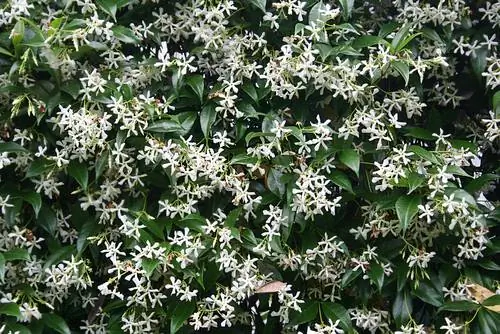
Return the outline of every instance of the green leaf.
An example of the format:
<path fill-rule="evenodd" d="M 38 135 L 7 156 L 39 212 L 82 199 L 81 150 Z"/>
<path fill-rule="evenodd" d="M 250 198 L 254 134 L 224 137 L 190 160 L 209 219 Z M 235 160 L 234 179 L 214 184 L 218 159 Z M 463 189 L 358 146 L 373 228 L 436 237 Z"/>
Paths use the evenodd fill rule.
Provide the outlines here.
<path fill-rule="evenodd" d="M 352 149 L 348 149 L 340 152 L 339 156 L 339 160 L 345 165 L 355 172 L 358 177 L 359 175 L 360 157 L 357 151 Z"/>
<path fill-rule="evenodd" d="M 396 22 L 390 22 L 382 25 L 379 31 L 378 36 L 384 38 L 390 34 L 398 27 L 398 23 Z"/>
<path fill-rule="evenodd" d="M 415 172 L 411 172 L 406 179 L 408 186 L 408 194 L 410 194 L 415 190 L 419 188 L 425 180 L 425 178 L 419 174 Z"/>
<path fill-rule="evenodd" d="M 88 168 L 86 164 L 82 162 L 79 162 L 75 160 L 74 160 L 69 163 L 68 170 L 68 174 L 74 178 L 84 190 L 86 190 L 88 186 Z"/>
<path fill-rule="evenodd" d="M 0 254 L 0 282 L 4 282 L 5 272 L 5 267 L 6 261 L 4 256 L 1 252 Z"/>
<path fill-rule="evenodd" d="M 413 145 L 409 147 L 408 151 L 413 153 L 427 161 L 428 161 L 434 164 L 438 164 L 439 163 L 437 159 L 432 152 L 430 152 L 419 146 Z"/>
<path fill-rule="evenodd" d="M 491 260 L 483 260 L 476 263 L 483 268 L 487 270 L 494 271 L 500 271 L 500 265 L 497 263 Z"/>
<path fill-rule="evenodd" d="M 97 5 L 106 13 L 109 15 L 116 21 L 116 12 L 118 8 L 115 0 L 96 0 Z"/>
<path fill-rule="evenodd" d="M 67 324 L 64 319 L 60 316 L 56 314 L 52 313 L 44 313 L 42 316 L 42 322 L 48 327 L 59 333 L 64 334 L 71 334 L 71 332 Z"/>
<path fill-rule="evenodd" d="M 392 313 L 394 318 L 396 322 L 396 327 L 401 327 L 401 325 L 406 323 L 410 319 L 413 309 L 412 300 L 410 294 L 406 289 L 402 291 L 397 293 L 397 294 L 392 307 Z"/>
<path fill-rule="evenodd" d="M 142 258 L 141 261 L 141 265 L 144 270 L 146 273 L 146 277 L 150 277 L 151 275 L 158 266 L 160 263 L 161 262 L 157 259 Z"/>
<path fill-rule="evenodd" d="M 436 42 L 439 44 L 445 44 L 442 40 L 438 33 L 433 29 L 426 27 L 425 26 L 422 30 L 422 32 L 423 36 Z"/>
<path fill-rule="evenodd" d="M 264 14 L 266 11 L 266 6 L 267 0 L 249 0 L 250 5 L 251 4 L 262 11 Z"/>
<path fill-rule="evenodd" d="M 259 99 L 257 92 L 253 84 L 249 82 L 245 82 L 241 87 L 244 92 L 254 101 L 252 102 L 258 103 Z"/>
<path fill-rule="evenodd" d="M 230 162 L 230 165 L 240 164 L 241 165 L 245 165 L 249 164 L 253 165 L 257 163 L 258 162 L 258 158 L 253 156 L 249 156 L 245 153 L 241 154 L 239 154 L 233 157 Z"/>
<path fill-rule="evenodd" d="M 24 38 L 25 32 L 25 25 L 23 20 L 18 20 L 14 26 L 13 31 L 12 29 L 11 36 L 12 44 L 16 47 L 21 43 Z"/>
<path fill-rule="evenodd" d="M 162 133 L 173 133 L 182 136 L 186 135 L 190 130 L 197 118 L 197 113 L 193 112 L 184 112 L 177 115 L 170 116 L 170 119 L 162 120 L 151 123 L 146 129 L 148 131 Z"/>
<path fill-rule="evenodd" d="M 448 302 L 441 306 L 438 310 L 438 312 L 444 311 L 455 312 L 459 312 L 472 311 L 477 310 L 480 306 L 480 305 L 470 301 L 464 300 L 459 300 L 461 301 L 456 301 Z"/>
<path fill-rule="evenodd" d="M 12 153 L 21 153 L 19 152 L 25 153 L 30 152 L 20 145 L 14 142 L 1 142 L 0 145 L 0 153 L 5 153 L 3 152 Z"/>
<path fill-rule="evenodd" d="M 35 217 L 39 217 L 38 216 L 42 205 L 41 194 L 33 191 L 23 194 L 23 199 L 31 205 L 35 213 Z"/>
<path fill-rule="evenodd" d="M 204 79 L 202 75 L 197 74 L 195 75 L 191 75 L 187 77 L 185 77 L 185 80 L 188 86 L 192 89 L 199 99 L 200 103 L 204 102 L 203 101 L 204 87 Z"/>
<path fill-rule="evenodd" d="M 61 84 L 61 90 L 69 94 L 74 99 L 75 99 L 79 96 L 80 92 L 81 85 L 79 81 L 75 80 L 68 80 Z"/>
<path fill-rule="evenodd" d="M 347 269 L 342 278 L 341 287 L 344 288 L 346 287 L 359 276 L 360 276 L 362 271 L 358 269 L 358 270 L 353 271 L 352 269 Z"/>
<path fill-rule="evenodd" d="M 64 246 L 59 248 L 55 251 L 50 254 L 44 263 L 43 270 L 50 268 L 51 266 L 59 263 L 64 260 L 68 259 L 73 253 L 75 249 L 76 249 L 74 245 L 67 245 L 69 246 Z"/>
<path fill-rule="evenodd" d="M 97 158 L 95 164 L 95 179 L 98 180 L 100 176 L 101 176 L 108 165 L 109 161 L 109 151 L 105 149 Z"/>
<path fill-rule="evenodd" d="M 500 295 L 498 294 L 496 294 L 484 300 L 482 303 L 483 306 L 493 306 L 500 305 Z"/>
<path fill-rule="evenodd" d="M 471 175 L 467 173 L 464 169 L 458 166 L 452 165 L 448 165 L 446 169 L 447 174 L 448 173 L 451 173 L 455 175 L 458 175 L 468 177 L 472 177 Z"/>
<path fill-rule="evenodd" d="M 52 236 L 56 236 L 55 235 L 57 228 L 57 220 L 56 215 L 53 210 L 45 205 L 43 205 L 39 213 L 37 221 L 37 225 L 40 226 L 48 233 Z"/>
<path fill-rule="evenodd" d="M 96 234 L 97 231 L 99 231 L 102 225 L 96 224 L 98 223 L 92 220 L 83 224 L 79 232 L 78 237 L 76 244 L 77 249 L 78 253 L 81 253 L 85 248 L 88 243 L 88 242 L 87 238 Z"/>
<path fill-rule="evenodd" d="M 0 304 L 0 314 L 3 314 L 8 316 L 12 316 L 20 318 L 21 316 L 20 309 L 19 311 L 19 306 L 15 303 L 4 303 Z"/>
<path fill-rule="evenodd" d="M 285 186 L 283 182 L 281 181 L 281 177 L 284 176 L 282 172 L 274 168 L 270 168 L 268 172 L 266 180 L 268 189 L 277 196 L 281 198 L 284 195 L 285 191 Z"/>
<path fill-rule="evenodd" d="M 471 53 L 471 59 L 470 57 L 472 68 L 475 74 L 480 78 L 482 77 L 482 74 L 486 67 L 487 63 L 488 50 L 487 49 L 483 47 L 475 50 L 475 55 Z"/>
<path fill-rule="evenodd" d="M 406 230 L 414 216 L 418 213 L 418 206 L 421 202 L 421 198 L 419 196 L 411 195 L 404 195 L 399 197 L 395 205 L 397 215 L 400 222 L 400 225 L 404 232 Z"/>
<path fill-rule="evenodd" d="M 2 47 L 0 47 L 0 54 L 3 54 L 10 57 L 14 57 L 14 54 L 13 54 L 6 49 Z"/>
<path fill-rule="evenodd" d="M 18 260 L 27 261 L 31 258 L 30 257 L 28 250 L 21 248 L 13 248 L 3 253 L 3 254 L 5 261 L 13 261 Z"/>
<path fill-rule="evenodd" d="M 404 41 L 407 36 L 408 36 L 411 25 L 407 23 L 408 24 L 404 24 L 396 34 L 393 39 L 391 43 L 392 48 L 395 52 L 399 51 L 400 44 Z"/>
<path fill-rule="evenodd" d="M 290 326 L 300 325 L 301 324 L 313 321 L 317 317 L 319 309 L 319 303 L 316 301 L 307 301 L 300 307 L 302 308 L 301 312 L 293 312 L 293 313 L 290 320 Z"/>
<path fill-rule="evenodd" d="M 242 207 L 238 207 L 234 209 L 227 215 L 226 221 L 225 219 L 224 224 L 225 227 L 231 227 L 229 228 L 235 227 L 238 220 L 240 216 L 242 211 Z"/>
<path fill-rule="evenodd" d="M 478 191 L 485 187 L 492 182 L 499 179 L 499 176 L 494 174 L 484 174 L 472 180 L 465 186 L 465 190 L 470 193 L 473 193 Z"/>
<path fill-rule="evenodd" d="M 437 291 L 436 288 L 429 283 L 425 281 L 420 281 L 418 287 L 412 293 L 417 297 L 423 301 L 434 306 L 439 307 L 443 305 L 443 295 L 442 291 Z"/>
<path fill-rule="evenodd" d="M 171 321 L 170 326 L 170 334 L 174 334 L 182 327 L 184 323 L 195 310 L 196 306 L 194 302 L 179 302 L 175 308 L 173 312 Z"/>
<path fill-rule="evenodd" d="M 354 7 L 354 0 L 339 0 L 340 4 L 342 8 L 342 12 L 343 14 L 344 20 L 348 20 L 350 18 L 352 11 Z"/>
<path fill-rule="evenodd" d="M 111 28 L 111 29 L 115 38 L 125 43 L 132 44 L 139 44 L 141 40 L 136 36 L 132 30 L 128 28 L 123 26 L 116 25 Z"/>
<path fill-rule="evenodd" d="M 34 160 L 30 165 L 26 173 L 25 178 L 30 178 L 41 175 L 42 174 L 51 169 L 55 164 L 45 159 L 41 159 L 39 160 Z"/>
<path fill-rule="evenodd" d="M 380 263 L 373 262 L 371 263 L 370 264 L 370 268 L 368 272 L 368 276 L 371 280 L 377 287 L 380 292 L 382 288 L 384 283 L 384 272 L 383 268 Z"/>
<path fill-rule="evenodd" d="M 360 49 L 368 47 L 379 44 L 388 44 L 388 42 L 384 39 L 382 37 L 369 35 L 365 35 L 363 36 L 358 37 L 352 42 L 351 46 L 356 49 Z"/>
<path fill-rule="evenodd" d="M 409 66 L 405 63 L 401 61 L 395 61 L 391 63 L 391 65 L 401 76 L 404 80 L 405 82 L 405 86 L 407 86 L 409 81 Z"/>
<path fill-rule="evenodd" d="M 309 12 L 308 21 L 309 25 L 313 24 L 312 23 L 316 24 L 316 26 L 324 24 L 325 18 L 324 10 L 325 8 L 323 1 L 319 1 L 313 6 Z"/>
<path fill-rule="evenodd" d="M 338 303 L 326 302 L 322 302 L 320 306 L 323 312 L 326 317 L 334 322 L 338 320 L 340 325 L 344 331 L 344 332 L 348 332 L 352 330 L 352 322 L 347 310 L 344 306 Z"/>
<path fill-rule="evenodd" d="M 500 323 L 500 316 L 488 310 L 483 308 L 478 311 L 477 318 L 477 323 L 479 327 L 481 334 L 495 334 L 499 333 L 500 327 L 499 329 Z"/>
<path fill-rule="evenodd" d="M 355 194 L 354 193 L 350 179 L 348 178 L 346 174 L 338 170 L 333 170 L 328 176 L 329 179 L 338 186 L 353 194 Z"/>
<path fill-rule="evenodd" d="M 216 111 L 214 105 L 210 104 L 205 106 L 204 105 L 203 109 L 200 114 L 200 123 L 202 131 L 206 139 L 207 138 L 208 138 L 210 134 L 212 127 L 215 122 L 216 118 Z"/>
<path fill-rule="evenodd" d="M 495 116 L 495 117 L 500 118 L 500 90 L 494 94 L 494 95 L 492 99 L 492 110 Z"/>

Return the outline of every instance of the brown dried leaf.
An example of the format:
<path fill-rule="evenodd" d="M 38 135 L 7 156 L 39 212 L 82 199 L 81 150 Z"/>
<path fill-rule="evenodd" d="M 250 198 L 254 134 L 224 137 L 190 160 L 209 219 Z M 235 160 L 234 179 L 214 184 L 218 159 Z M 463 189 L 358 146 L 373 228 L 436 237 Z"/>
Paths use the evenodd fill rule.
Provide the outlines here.
<path fill-rule="evenodd" d="M 278 292 L 282 290 L 286 287 L 286 283 L 279 281 L 272 281 L 262 286 L 255 291 L 256 294 L 267 293 L 274 293 Z"/>

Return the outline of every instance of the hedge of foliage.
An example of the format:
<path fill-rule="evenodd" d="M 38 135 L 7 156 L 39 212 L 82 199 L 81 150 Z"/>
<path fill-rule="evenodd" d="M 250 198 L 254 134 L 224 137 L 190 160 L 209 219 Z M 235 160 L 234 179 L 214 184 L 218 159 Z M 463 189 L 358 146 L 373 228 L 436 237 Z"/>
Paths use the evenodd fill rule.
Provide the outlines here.
<path fill-rule="evenodd" d="M 497 1 L 433 0 L 322 0 L 201 0 L 175 1 L 141 0 L 9 0 L 0 3 L 0 333 L 354 333 L 500 333 L 500 240 L 500 211 L 493 187 L 498 180 L 500 139 L 500 64 L 498 40 L 500 5 Z"/>

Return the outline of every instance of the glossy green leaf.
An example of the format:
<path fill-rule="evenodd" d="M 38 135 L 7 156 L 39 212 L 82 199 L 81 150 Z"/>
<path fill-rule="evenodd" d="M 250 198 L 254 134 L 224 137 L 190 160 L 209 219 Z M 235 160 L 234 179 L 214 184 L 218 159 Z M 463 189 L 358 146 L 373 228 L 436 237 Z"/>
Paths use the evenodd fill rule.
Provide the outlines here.
<path fill-rule="evenodd" d="M 118 8 L 117 6 L 117 2 L 114 0 L 96 0 L 96 2 L 100 9 L 104 10 L 103 11 L 109 15 L 116 21 L 116 13 Z"/>
<path fill-rule="evenodd" d="M 489 260 L 482 260 L 477 262 L 477 265 L 487 270 L 494 271 L 500 271 L 500 264 L 498 264 L 498 263 L 488 259 Z"/>
<path fill-rule="evenodd" d="M 443 305 L 443 295 L 442 291 L 438 291 L 430 282 L 421 281 L 418 286 L 413 292 L 414 295 L 423 301 L 434 306 L 439 307 Z"/>
<path fill-rule="evenodd" d="M 408 187 L 408 194 L 410 194 L 414 191 L 420 187 L 425 180 L 425 178 L 421 175 L 415 172 L 411 172 L 413 173 L 409 173 L 406 179 Z"/>
<path fill-rule="evenodd" d="M 388 44 L 388 42 L 384 39 L 382 37 L 369 35 L 363 35 L 365 36 L 356 37 L 358 38 L 354 39 L 351 45 L 353 48 L 358 49 L 366 48 L 374 45 L 381 44 Z"/>
<path fill-rule="evenodd" d="M 201 128 L 206 139 L 207 138 L 208 138 L 211 132 L 212 127 L 216 120 L 216 113 L 215 108 L 212 104 L 208 104 L 210 105 L 205 106 L 201 112 L 200 115 L 200 122 Z"/>
<path fill-rule="evenodd" d="M 344 288 L 350 285 L 355 279 L 361 275 L 362 271 L 358 269 L 359 270 L 355 270 L 349 269 L 343 275 L 341 284 L 342 288 Z"/>
<path fill-rule="evenodd" d="M 195 310 L 196 306 L 194 302 L 179 302 L 175 307 L 173 312 L 171 321 L 170 326 L 170 334 L 174 334 L 182 327 L 184 323 Z"/>
<path fill-rule="evenodd" d="M 356 150 L 351 149 L 347 149 L 340 152 L 339 157 L 340 162 L 341 162 L 352 170 L 359 176 L 360 158 L 360 156 Z"/>
<path fill-rule="evenodd" d="M 160 264 L 160 260 L 156 259 L 143 258 L 141 261 L 141 265 L 143 269 L 146 273 L 146 277 L 150 277 L 154 271 L 158 266 Z"/>
<path fill-rule="evenodd" d="M 247 82 L 242 85 L 241 89 L 251 98 L 253 102 L 257 103 L 259 102 L 259 98 L 256 90 L 253 84 L 249 82 Z"/>
<path fill-rule="evenodd" d="M 434 154 L 419 146 L 413 145 L 409 147 L 408 151 L 413 153 L 418 156 L 422 158 L 426 161 L 428 161 L 434 164 L 438 164 L 439 163 L 437 159 Z"/>
<path fill-rule="evenodd" d="M 268 172 L 266 180 L 267 182 L 268 189 L 277 196 L 281 198 L 284 195 L 285 191 L 285 186 L 283 182 L 281 181 L 281 177 L 284 176 L 282 172 L 274 168 L 270 168 Z"/>
<path fill-rule="evenodd" d="M 16 303 L 0 303 L 0 314 L 6 315 L 8 316 L 21 317 L 21 315 L 19 307 Z"/>
<path fill-rule="evenodd" d="M 180 136 L 187 134 L 193 125 L 197 118 L 197 114 L 193 112 L 184 112 L 177 115 L 172 116 L 168 119 L 157 121 L 150 124 L 146 129 L 148 131 L 162 133 L 172 133 L 176 134 Z"/>
<path fill-rule="evenodd" d="M 99 178 L 103 173 L 106 169 L 109 164 L 109 151 L 105 150 L 96 158 L 95 167 L 95 179 L 98 180 Z"/>
<path fill-rule="evenodd" d="M 483 306 L 493 306 L 500 305 L 500 294 L 496 294 L 484 300 L 482 303 Z"/>
<path fill-rule="evenodd" d="M 4 256 L 5 261 L 17 261 L 15 260 L 28 261 L 30 258 L 29 251 L 23 248 L 13 248 L 3 253 L 3 258 Z"/>
<path fill-rule="evenodd" d="M 409 81 L 409 66 L 405 63 L 401 61 L 395 61 L 391 63 L 392 68 L 394 68 L 404 80 L 405 82 L 405 86 L 407 86 Z"/>
<path fill-rule="evenodd" d="M 82 162 L 79 162 L 75 160 L 71 161 L 68 167 L 68 174 L 73 177 L 84 190 L 86 190 L 88 186 L 88 168 L 86 164 Z"/>
<path fill-rule="evenodd" d="M 6 261 L 4 256 L 3 253 L 0 253 L 0 282 L 4 283 L 5 271 L 5 267 Z"/>
<path fill-rule="evenodd" d="M 496 118 L 500 118 L 500 90 L 494 93 L 492 100 L 492 110 Z"/>
<path fill-rule="evenodd" d="M 488 50 L 487 49 L 483 47 L 475 50 L 470 59 L 473 71 L 480 79 L 482 76 L 482 74 L 485 69 L 487 65 Z"/>
<path fill-rule="evenodd" d="M 353 328 L 351 319 L 347 310 L 344 306 L 338 303 L 326 302 L 322 302 L 320 306 L 323 313 L 326 317 L 334 322 L 339 320 L 339 324 L 346 333 L 349 333 Z"/>
<path fill-rule="evenodd" d="M 35 213 L 35 217 L 38 217 L 42 204 L 42 202 L 40 193 L 32 191 L 27 193 L 23 194 L 23 199 L 31 205 Z"/>
<path fill-rule="evenodd" d="M 290 322 L 290 326 L 301 325 L 299 324 L 307 323 L 312 321 L 317 317 L 319 309 L 319 303 L 316 301 L 307 301 L 302 305 L 301 306 L 301 312 L 294 312 L 291 317 Z"/>
<path fill-rule="evenodd" d="M 321 0 L 315 4 L 311 9 L 309 13 L 308 19 L 309 25 L 314 24 L 317 26 L 323 24 L 325 20 L 325 13 L 324 15 L 325 4 Z"/>
<path fill-rule="evenodd" d="M 16 47 L 21 43 L 24 38 L 25 32 L 25 25 L 23 20 L 18 20 L 14 26 L 13 31 L 12 29 L 11 36 L 12 44 Z"/>
<path fill-rule="evenodd" d="M 185 77 L 185 81 L 187 85 L 191 88 L 198 98 L 201 104 L 202 101 L 203 103 L 204 87 L 204 79 L 202 75 L 196 74 Z"/>
<path fill-rule="evenodd" d="M 350 17 L 352 13 L 354 6 L 354 0 L 339 0 L 340 4 L 342 8 L 342 12 L 344 19 L 344 20 L 348 20 Z"/>
<path fill-rule="evenodd" d="M 398 198 L 395 205 L 397 215 L 400 222 L 400 226 L 405 232 L 410 223 L 415 216 L 418 212 L 418 206 L 421 202 L 421 198 L 419 196 L 411 195 L 405 195 Z"/>
<path fill-rule="evenodd" d="M 266 11 L 266 6 L 267 0 L 249 0 L 250 5 L 251 4 L 262 11 L 264 14 Z"/>
<path fill-rule="evenodd" d="M 408 23 L 402 26 L 395 35 L 391 43 L 391 44 L 393 51 L 397 52 L 398 51 L 401 44 L 405 39 L 408 36 L 411 25 Z"/>
<path fill-rule="evenodd" d="M 412 299 L 408 291 L 405 290 L 398 292 L 392 306 L 392 314 L 396 322 L 396 326 L 399 327 L 404 324 L 410 319 L 413 309 Z"/>
<path fill-rule="evenodd" d="M 328 177 L 333 183 L 351 193 L 354 194 L 354 193 L 350 179 L 348 178 L 346 174 L 338 170 L 333 170 L 328 176 Z"/>
<path fill-rule="evenodd" d="M 500 316 L 491 311 L 483 308 L 478 311 L 477 316 L 477 323 L 481 334 L 495 334 L 499 333 L 500 329 Z"/>
<path fill-rule="evenodd" d="M 57 229 L 57 220 L 55 212 L 49 207 L 47 205 L 43 205 L 40 210 L 37 221 L 38 226 L 42 227 L 49 235 L 54 236 L 55 236 Z"/>
<path fill-rule="evenodd" d="M 63 334 L 71 334 L 71 332 L 65 320 L 60 316 L 56 314 L 52 313 L 44 313 L 41 320 L 45 325 L 46 326 L 51 329 L 58 333 Z"/>
<path fill-rule="evenodd" d="M 26 178 L 30 178 L 38 176 L 48 171 L 54 167 L 55 165 L 54 163 L 44 159 L 40 159 L 38 160 L 34 160 L 29 166 L 25 176 Z"/>
<path fill-rule="evenodd" d="M 384 283 L 384 271 L 382 265 L 376 262 L 372 262 L 370 265 L 369 271 L 367 272 L 368 276 L 371 280 L 375 284 L 380 292 L 382 288 Z"/>
<path fill-rule="evenodd" d="M 140 40 L 134 33 L 131 29 L 123 26 L 122 26 L 117 25 L 112 27 L 113 34 L 115 38 L 125 43 L 132 44 L 139 44 Z"/>
<path fill-rule="evenodd" d="M 470 301 L 464 300 L 461 300 L 457 301 L 447 302 L 439 308 L 439 312 L 443 311 L 456 312 L 465 312 L 477 310 L 480 306 L 479 304 Z"/>
<path fill-rule="evenodd" d="M 14 57 L 14 54 L 13 54 L 6 49 L 2 47 L 0 47 L 0 54 L 2 54 L 10 57 Z"/>
<path fill-rule="evenodd" d="M 0 142 L 0 153 L 6 152 L 9 153 L 25 153 L 29 151 L 25 149 L 25 148 L 18 144 L 14 142 Z"/>

